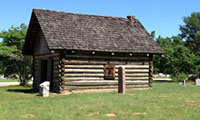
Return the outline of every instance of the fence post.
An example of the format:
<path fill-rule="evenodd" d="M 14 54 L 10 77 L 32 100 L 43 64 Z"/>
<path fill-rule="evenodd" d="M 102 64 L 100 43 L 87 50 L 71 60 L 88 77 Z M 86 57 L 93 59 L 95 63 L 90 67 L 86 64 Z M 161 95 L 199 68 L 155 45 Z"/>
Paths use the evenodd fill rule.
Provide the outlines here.
<path fill-rule="evenodd" d="M 125 89 L 126 86 L 124 85 L 126 85 L 125 82 L 125 68 L 123 67 L 119 67 L 118 70 L 118 93 L 123 93 L 124 95 L 126 90 Z"/>

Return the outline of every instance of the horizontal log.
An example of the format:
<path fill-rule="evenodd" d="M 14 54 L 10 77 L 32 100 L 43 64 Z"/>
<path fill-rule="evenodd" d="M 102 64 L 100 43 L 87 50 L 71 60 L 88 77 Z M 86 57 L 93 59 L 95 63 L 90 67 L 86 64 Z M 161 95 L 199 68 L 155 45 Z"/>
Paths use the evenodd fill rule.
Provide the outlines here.
<path fill-rule="evenodd" d="M 111 57 L 107 56 L 109 57 L 105 56 L 88 56 L 74 55 L 67 55 L 66 53 L 65 57 L 68 58 L 73 58 L 88 59 L 97 59 L 112 60 L 134 60 L 132 61 L 136 60 L 134 61 L 139 60 L 149 60 L 149 57 L 133 57 L 135 56 L 131 57 L 117 57 L 113 56 Z"/>
<path fill-rule="evenodd" d="M 108 64 L 108 62 L 104 61 L 85 61 L 71 60 L 67 60 L 63 63 L 65 64 L 74 65 L 101 65 Z"/>
<path fill-rule="evenodd" d="M 149 81 L 149 79 L 127 79 L 125 80 L 132 81 Z M 116 79 L 117 81 L 119 80 L 117 79 Z"/>
<path fill-rule="evenodd" d="M 148 77 L 149 75 L 149 73 L 126 73 L 126 75 L 124 76 L 129 77 Z M 114 75 L 117 77 L 118 77 L 118 74 Z"/>
<path fill-rule="evenodd" d="M 77 78 L 79 79 L 73 78 L 74 79 L 66 78 L 61 78 L 62 80 L 66 82 L 73 81 L 104 81 L 106 80 L 104 78 L 91 78 L 81 79 Z M 145 81 L 149 81 L 149 79 L 132 79 L 126 78 L 126 80 L 131 81 L 142 81 L 140 80 Z M 118 78 L 115 78 L 115 80 L 107 80 L 105 81 L 118 81 Z"/>
<path fill-rule="evenodd" d="M 67 77 L 102 77 L 105 75 L 102 73 L 65 73 L 64 76 Z M 150 75 L 147 73 L 126 73 L 126 77 L 147 77 Z M 119 74 L 115 74 L 116 78 L 118 75 Z"/>
<path fill-rule="evenodd" d="M 66 69 L 63 71 L 67 72 L 71 72 L 69 73 L 74 72 L 82 72 L 80 73 L 84 72 L 83 73 L 89 72 L 90 73 L 95 73 L 93 72 L 97 73 L 95 72 L 99 73 L 103 73 L 105 71 L 102 69 Z"/>
<path fill-rule="evenodd" d="M 61 87 L 65 90 L 77 90 L 90 89 L 117 89 L 118 88 L 116 84 L 115 86 L 67 86 Z"/>
<path fill-rule="evenodd" d="M 102 69 L 64 69 L 65 72 L 70 72 L 71 73 L 76 72 L 85 73 L 89 72 L 90 73 L 95 73 L 95 72 L 99 73 L 103 73 L 105 71 Z M 145 72 L 149 72 L 149 69 L 126 69 L 126 71 L 125 69 L 126 73 L 133 72 L 138 72 L 136 73 L 140 72 L 145 73 Z M 116 73 L 118 73 L 118 69 L 116 69 Z"/>
<path fill-rule="evenodd" d="M 113 83 L 118 84 L 118 81 L 112 80 L 105 80 L 101 81 L 82 81 L 68 82 L 71 83 Z M 130 81 L 128 80 L 125 82 L 129 84 L 134 83 L 139 83 L 143 82 L 144 83 L 148 83 L 148 81 L 142 81 L 144 80 L 136 81 Z"/>
<path fill-rule="evenodd" d="M 102 80 L 105 78 L 101 76 L 102 77 L 93 76 L 95 77 L 62 77 L 63 80 L 94 80 L 92 79 L 98 80 Z M 147 80 L 150 78 L 148 77 L 126 77 L 127 80 Z M 115 80 L 119 79 L 117 77 L 116 76 Z"/>
<path fill-rule="evenodd" d="M 68 80 L 70 79 L 65 80 L 67 79 L 62 79 L 63 82 L 70 82 L 83 81 L 104 81 L 104 79 L 86 79 L 82 80 L 78 79 Z M 127 79 L 125 80 L 132 81 L 149 81 L 149 79 L 144 80 L 138 79 L 132 80 L 134 79 L 130 80 L 132 79 Z M 118 79 L 113 80 L 116 81 L 118 81 Z M 107 81 L 109 81 L 108 79 Z M 111 80 L 110 79 L 110 81 L 111 81 Z"/>
<path fill-rule="evenodd" d="M 144 68 L 149 69 L 149 65 L 117 65 L 114 67 L 118 68 L 121 67 L 125 67 L 125 69 L 146 69 Z"/>
<path fill-rule="evenodd" d="M 121 62 L 117 61 L 110 61 L 110 64 L 117 65 L 149 65 L 149 61 L 141 61 L 143 62 L 139 61 L 125 61 Z"/>
<path fill-rule="evenodd" d="M 92 80 L 96 80 L 97 81 L 102 80 L 103 82 L 104 78 L 102 77 L 69 77 L 71 78 L 67 77 L 61 77 L 63 81 L 85 81 L 90 80 L 88 81 Z"/>
<path fill-rule="evenodd" d="M 105 75 L 102 73 L 91 74 L 89 73 L 83 73 L 75 74 L 77 73 L 73 74 L 71 73 L 67 73 L 63 75 L 66 77 L 102 77 Z"/>
<path fill-rule="evenodd" d="M 63 89 L 66 90 L 80 90 L 83 89 L 81 90 L 86 89 L 118 89 L 118 86 L 116 85 L 112 85 L 110 86 L 63 86 Z M 149 86 L 147 85 L 126 85 L 126 89 L 141 88 L 149 88 Z"/>
<path fill-rule="evenodd" d="M 140 72 L 145 73 L 149 72 L 149 69 L 125 69 L 125 72 L 128 73 L 139 73 Z M 116 73 L 118 73 L 118 69 L 116 69 Z"/>
<path fill-rule="evenodd" d="M 141 62 L 129 62 L 123 61 L 125 62 L 111 61 L 94 61 L 84 60 L 86 61 L 82 60 L 64 60 L 62 61 L 66 64 L 73 65 L 103 65 L 107 64 L 122 65 L 126 65 L 126 64 L 130 65 L 128 64 L 133 65 L 149 65 L 149 61 Z"/>
<path fill-rule="evenodd" d="M 130 80 L 148 80 L 150 78 L 148 77 L 125 77 L 125 79 Z"/>
<path fill-rule="evenodd" d="M 92 69 L 102 69 L 105 67 L 102 65 L 65 65 L 65 68 L 68 68 L 81 69 L 79 68 L 84 69 L 89 69 L 87 68 Z"/>
<path fill-rule="evenodd" d="M 64 85 L 71 86 L 95 86 L 110 85 L 118 85 L 118 81 L 82 81 L 78 82 L 63 82 Z M 126 85 L 144 85 L 148 84 L 148 81 L 126 81 Z"/>
<path fill-rule="evenodd" d="M 65 65 L 65 68 L 69 68 L 72 69 L 70 68 L 74 69 L 72 68 L 77 69 L 103 69 L 104 67 L 104 65 Z M 115 66 L 117 70 L 119 67 L 125 67 L 127 69 L 138 69 L 147 68 L 148 70 L 149 66 L 150 65 L 117 65 Z"/>

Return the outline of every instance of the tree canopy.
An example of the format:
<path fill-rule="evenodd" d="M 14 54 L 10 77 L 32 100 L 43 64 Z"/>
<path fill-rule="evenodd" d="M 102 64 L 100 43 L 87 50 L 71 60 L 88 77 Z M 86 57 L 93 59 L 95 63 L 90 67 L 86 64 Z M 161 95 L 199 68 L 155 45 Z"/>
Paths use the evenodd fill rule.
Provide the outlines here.
<path fill-rule="evenodd" d="M 22 50 L 26 34 L 27 28 L 28 27 L 24 24 L 21 24 L 20 27 L 12 27 L 6 31 L 4 31 L 0 32 L 0 38 L 4 39 L 2 43 L 0 43 L 0 62 L 3 67 L 3 71 L 5 76 L 8 76 L 13 74 L 17 74 L 19 77 L 21 83 L 25 84 L 25 82 L 29 79 L 31 72 L 32 58 L 28 56 L 23 56 L 22 54 Z"/>
<path fill-rule="evenodd" d="M 185 75 L 194 74 L 198 75 L 198 65 L 200 62 L 200 13 L 198 12 L 194 12 L 189 16 L 184 18 L 183 23 L 184 21 L 184 25 L 180 25 L 180 28 L 181 34 L 175 36 L 164 38 L 163 38 L 159 36 L 156 40 L 161 47 L 162 47 L 165 52 L 165 56 L 163 57 L 159 56 L 155 56 L 154 58 L 155 70 L 156 73 L 160 72 L 163 73 L 171 74 L 179 80 L 181 74 L 187 74 Z M 154 36 L 155 36 L 155 31 L 154 31 L 150 34 Z"/>
<path fill-rule="evenodd" d="M 200 44 L 200 13 L 198 12 L 193 12 L 190 16 L 186 17 L 184 17 L 184 25 L 181 25 L 180 28 L 181 33 L 180 36 L 186 40 L 186 46 L 192 50 L 192 52 L 199 56 L 200 56 L 200 46 L 199 48 Z"/>
<path fill-rule="evenodd" d="M 162 47 L 165 52 L 165 54 L 162 58 L 162 56 L 155 56 L 154 58 L 155 72 L 170 74 L 175 77 L 176 77 L 177 80 L 180 80 L 181 75 L 184 74 L 188 75 L 191 74 L 197 74 L 198 69 L 197 62 L 198 58 L 196 57 L 194 53 L 190 52 L 192 51 L 184 45 L 185 43 L 182 38 L 177 36 L 174 36 L 170 38 L 164 38 L 160 37 L 156 39 L 156 40 L 161 47 Z"/>

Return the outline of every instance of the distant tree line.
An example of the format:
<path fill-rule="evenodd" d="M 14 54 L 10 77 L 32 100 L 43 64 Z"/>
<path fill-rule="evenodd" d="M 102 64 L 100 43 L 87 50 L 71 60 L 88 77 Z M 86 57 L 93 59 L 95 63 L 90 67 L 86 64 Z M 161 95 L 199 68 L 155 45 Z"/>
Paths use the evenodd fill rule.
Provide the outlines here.
<path fill-rule="evenodd" d="M 176 36 L 168 37 L 164 38 L 160 36 L 157 38 L 155 38 L 155 32 L 154 30 L 151 34 L 155 39 L 160 46 L 162 47 L 165 52 L 165 56 L 157 56 L 159 55 L 154 56 L 154 73 L 160 73 L 171 74 L 174 79 L 178 81 L 181 81 L 189 78 L 189 75 L 193 75 L 193 77 L 199 77 L 200 54 L 200 13 L 198 12 L 193 12 L 190 16 L 186 17 L 184 17 L 184 25 L 180 25 L 180 32 L 182 33 Z"/>

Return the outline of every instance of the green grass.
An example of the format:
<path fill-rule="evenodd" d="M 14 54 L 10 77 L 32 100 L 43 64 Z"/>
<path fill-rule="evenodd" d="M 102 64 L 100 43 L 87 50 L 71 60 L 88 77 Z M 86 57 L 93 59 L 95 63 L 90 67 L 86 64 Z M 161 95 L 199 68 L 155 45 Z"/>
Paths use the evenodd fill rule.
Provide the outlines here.
<path fill-rule="evenodd" d="M 0 79 L 0 82 L 18 82 L 18 79 Z"/>
<path fill-rule="evenodd" d="M 68 95 L 59 95 L 51 93 L 49 98 L 45 98 L 39 97 L 37 93 L 29 93 L 31 92 L 30 88 L 17 86 L 18 87 L 6 87 L 0 88 L 0 120 L 62 120 L 116 120 L 167 120 L 200 120 L 200 87 L 191 85 L 184 86 L 173 83 L 155 83 L 153 89 L 149 90 L 135 90 L 129 91 L 125 94 L 118 94 L 117 92 L 97 93 L 75 93 Z"/>

